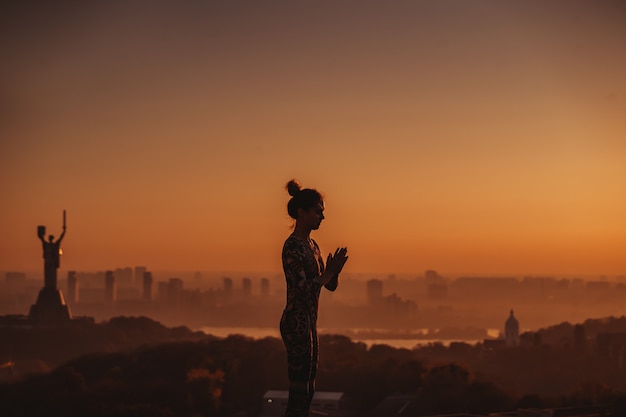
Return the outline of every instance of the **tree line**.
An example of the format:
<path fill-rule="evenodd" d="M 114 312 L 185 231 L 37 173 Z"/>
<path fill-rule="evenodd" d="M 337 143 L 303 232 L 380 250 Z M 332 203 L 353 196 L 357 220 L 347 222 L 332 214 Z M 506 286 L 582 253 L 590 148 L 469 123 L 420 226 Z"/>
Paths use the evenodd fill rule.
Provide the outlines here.
<path fill-rule="evenodd" d="M 86 351 L 53 367 L 51 371 L 0 385 L 0 402 L 3 416 L 61 415 L 66 416 L 255 416 L 259 414 L 263 395 L 267 390 L 286 389 L 288 385 L 285 353 L 282 341 L 276 338 L 254 339 L 238 335 L 218 338 L 183 328 L 169 329 L 147 318 L 118 318 L 102 325 L 62 331 L 46 344 L 39 330 L 30 329 L 30 338 L 23 335 L 18 339 L 23 343 L 41 342 L 38 349 L 52 348 L 48 355 L 58 359 L 64 346 L 73 355 L 82 347 Z M 322 391 L 341 391 L 350 400 L 356 415 L 364 415 L 372 410 L 388 395 L 402 393 L 413 399 L 405 411 L 406 415 L 424 415 L 461 412 L 482 413 L 532 407 L 556 407 L 590 405 L 607 405 L 626 414 L 626 388 L 622 369 L 614 358 L 600 355 L 591 348 L 582 352 L 570 344 L 532 346 L 489 350 L 482 346 L 433 344 L 412 350 L 380 345 L 367 346 L 340 335 L 321 335 L 317 390 Z M 8 345 L 15 346 L 16 340 L 3 339 L 1 354 L 6 355 Z"/>

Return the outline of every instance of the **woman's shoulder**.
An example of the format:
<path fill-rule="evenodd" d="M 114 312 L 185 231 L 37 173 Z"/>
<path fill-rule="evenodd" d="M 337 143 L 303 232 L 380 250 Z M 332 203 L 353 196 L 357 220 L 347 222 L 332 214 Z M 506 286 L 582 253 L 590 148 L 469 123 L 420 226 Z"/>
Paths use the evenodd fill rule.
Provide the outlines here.
<path fill-rule="evenodd" d="M 283 247 L 283 255 L 293 256 L 298 258 L 302 258 L 306 257 L 308 252 L 310 252 L 310 248 L 308 244 L 301 239 L 297 237 L 292 234 L 285 241 Z"/>
<path fill-rule="evenodd" d="M 292 236 L 286 239 L 283 246 L 282 253 L 283 262 L 288 259 L 296 260 L 300 262 L 304 259 L 304 251 L 299 239 Z"/>
<path fill-rule="evenodd" d="M 287 249 L 294 248 L 301 246 L 301 240 L 296 237 L 292 234 L 287 237 L 287 238 L 284 243 L 283 248 L 283 252 Z"/>

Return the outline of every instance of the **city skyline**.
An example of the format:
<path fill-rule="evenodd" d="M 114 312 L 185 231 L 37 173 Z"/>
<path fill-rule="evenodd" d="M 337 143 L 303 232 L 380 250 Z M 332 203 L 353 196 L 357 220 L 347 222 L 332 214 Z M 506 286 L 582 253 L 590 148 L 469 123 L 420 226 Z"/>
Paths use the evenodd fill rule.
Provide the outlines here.
<path fill-rule="evenodd" d="M 424 332 L 420 337 L 429 339 L 462 337 L 474 340 L 480 332 L 495 338 L 496 331 L 512 311 L 523 320 L 522 331 L 532 331 L 556 323 L 575 323 L 610 317 L 623 317 L 623 300 L 626 288 L 626 277 L 616 280 L 584 280 L 579 278 L 541 277 L 505 277 L 495 278 L 472 276 L 449 279 L 430 269 L 419 279 L 407 277 L 388 276 L 384 278 L 358 279 L 347 277 L 342 280 L 340 292 L 322 297 L 321 327 L 343 332 L 376 333 L 395 334 L 402 329 Z M 183 325 L 192 328 L 216 326 L 257 334 L 252 328 L 262 328 L 273 332 L 277 331 L 276 320 L 284 306 L 284 284 L 279 276 L 271 277 L 196 276 L 191 279 L 154 274 L 143 267 L 94 272 L 71 272 L 53 288 L 63 291 L 64 308 L 74 317 L 88 317 L 99 322 L 117 316 L 145 316 L 171 326 Z M 35 282 L 23 273 L 8 273 L 0 283 L 3 297 L 0 301 L 0 313 L 11 315 L 21 315 L 30 308 L 29 319 L 32 315 L 34 306 L 42 304 L 41 282 Z M 33 316 L 33 320 L 41 320 L 44 316 Z"/>
<path fill-rule="evenodd" d="M 391 4 L 363 1 L 309 5 L 244 3 L 237 5 L 208 2 L 182 5 L 162 2 L 123 4 L 93 2 L 3 6 L 0 44 L 7 64 L 0 68 L 0 194 L 4 203 L 1 212 L 0 271 L 39 270 L 42 247 L 36 236 L 37 225 L 47 225 L 48 234 L 60 236 L 62 211 L 67 208 L 68 224 L 60 270 L 91 271 L 146 264 L 151 270 L 228 271 L 281 271 L 280 249 L 290 231 L 285 184 L 293 178 L 324 193 L 327 218 L 314 236 L 325 253 L 344 245 L 351 251 L 346 273 L 411 274 L 434 268 L 444 274 L 625 275 L 626 234 L 626 56 L 626 6 L 615 2 L 395 2 Z"/>

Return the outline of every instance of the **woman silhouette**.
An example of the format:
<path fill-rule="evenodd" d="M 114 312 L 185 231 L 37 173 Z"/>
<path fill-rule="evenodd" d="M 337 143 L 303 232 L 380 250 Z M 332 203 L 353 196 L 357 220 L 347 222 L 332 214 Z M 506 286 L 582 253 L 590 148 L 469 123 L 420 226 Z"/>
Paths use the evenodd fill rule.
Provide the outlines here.
<path fill-rule="evenodd" d="M 288 213 L 295 221 L 294 231 L 285 241 L 282 253 L 282 261 L 287 287 L 286 305 L 280 321 L 280 330 L 287 352 L 289 384 L 289 396 L 285 417 L 307 417 L 314 393 L 318 354 L 318 341 L 316 328 L 319 296 L 322 286 L 331 291 L 338 287 L 338 276 L 347 260 L 347 248 L 337 248 L 333 254 L 329 254 L 325 265 L 317 244 L 310 236 L 310 231 L 318 229 L 324 217 L 324 204 L 321 194 L 313 189 L 302 189 L 295 180 L 291 180 L 286 187 L 292 197 L 288 203 Z"/>

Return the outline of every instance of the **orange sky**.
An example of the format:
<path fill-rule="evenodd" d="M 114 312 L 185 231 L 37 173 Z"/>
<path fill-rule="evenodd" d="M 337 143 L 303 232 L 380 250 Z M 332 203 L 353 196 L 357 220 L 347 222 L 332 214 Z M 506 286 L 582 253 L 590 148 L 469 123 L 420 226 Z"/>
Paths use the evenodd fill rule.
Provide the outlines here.
<path fill-rule="evenodd" d="M 326 194 L 327 218 L 315 236 L 324 252 L 345 244 L 351 253 L 346 272 L 415 273 L 434 268 L 444 273 L 571 274 L 626 274 L 626 24 L 626 6 L 620 2 L 434 1 L 323 1 L 305 5 L 288 2 L 99 2 L 88 2 L 2 6 L 0 86 L 0 231 L 0 270 L 37 270 L 43 261 L 35 227 L 43 223 L 53 235 L 61 232 L 61 211 L 67 208 L 69 227 L 64 244 L 63 269 L 96 270 L 143 264 L 155 270 L 280 271 L 280 248 L 290 229 L 284 183 L 294 177 Z"/>

